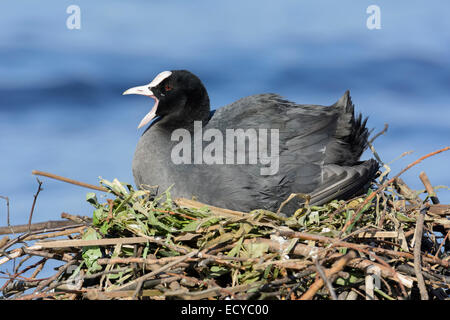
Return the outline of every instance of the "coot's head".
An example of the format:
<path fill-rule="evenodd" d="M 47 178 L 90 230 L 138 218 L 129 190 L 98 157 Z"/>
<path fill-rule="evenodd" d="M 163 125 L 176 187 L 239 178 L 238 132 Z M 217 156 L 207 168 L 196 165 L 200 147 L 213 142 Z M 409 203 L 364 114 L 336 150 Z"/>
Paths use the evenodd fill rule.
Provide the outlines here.
<path fill-rule="evenodd" d="M 209 116 L 209 98 L 206 90 L 199 78 L 190 72 L 185 70 L 174 70 L 172 71 L 164 71 L 160 73 L 148 84 L 141 86 L 131 88 L 122 93 L 123 95 L 134 94 L 142 95 L 150 97 L 156 101 L 150 112 L 143 118 L 138 127 L 140 128 L 148 123 L 154 118 L 158 116 L 163 117 L 165 123 L 188 123 L 197 120 L 203 120 Z"/>

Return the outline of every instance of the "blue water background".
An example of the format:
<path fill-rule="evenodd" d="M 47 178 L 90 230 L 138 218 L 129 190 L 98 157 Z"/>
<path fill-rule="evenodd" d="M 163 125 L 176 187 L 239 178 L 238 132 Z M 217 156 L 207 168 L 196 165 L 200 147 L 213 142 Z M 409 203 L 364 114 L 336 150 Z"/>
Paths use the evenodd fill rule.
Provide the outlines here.
<path fill-rule="evenodd" d="M 0 6 L 0 195 L 10 197 L 11 224 L 27 223 L 37 183 L 31 172 L 34 168 L 97 185 L 99 176 L 132 183 L 131 162 L 136 144 L 142 132 L 135 127 L 151 107 L 154 101 L 138 96 L 121 96 L 126 88 L 147 83 L 160 71 L 174 69 L 189 69 L 201 78 L 208 89 L 213 108 L 220 107 L 250 94 L 274 92 L 296 102 L 331 105 L 349 88 L 357 111 L 369 116 L 368 126 L 378 132 L 388 123 L 389 131 L 375 142 L 375 148 L 385 162 L 392 161 L 406 151 L 415 151 L 390 165 L 394 174 L 418 157 L 450 144 L 450 18 L 450 2 L 446 1 L 274 1 L 93 1 L 81 0 L 65 1 L 3 0 Z M 33 222 L 59 219 L 62 212 L 92 216 L 92 207 L 84 201 L 89 190 L 41 177 L 44 183 L 35 208 Z M 412 188 L 423 189 L 418 176 L 421 170 L 426 171 L 433 185 L 450 185 L 450 153 L 444 153 L 428 160 L 405 173 L 403 178 Z M 81 30 L 70 30 L 66 27 L 67 7 L 73 3 L 81 7 Z M 381 7 L 381 30 L 368 30 L 366 8 L 373 3 Z M 6 205 L 0 198 L 0 225 L 6 225 Z M 450 191 L 440 188 L 438 195 L 442 202 L 450 203 Z M 367 151 L 363 158 L 372 157 Z"/>

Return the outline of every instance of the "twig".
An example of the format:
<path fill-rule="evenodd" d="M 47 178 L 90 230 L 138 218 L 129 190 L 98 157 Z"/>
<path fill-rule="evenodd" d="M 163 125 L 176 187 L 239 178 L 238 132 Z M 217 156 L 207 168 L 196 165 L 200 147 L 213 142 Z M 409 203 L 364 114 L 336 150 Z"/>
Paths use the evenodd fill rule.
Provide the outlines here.
<path fill-rule="evenodd" d="M 136 299 L 142 288 L 142 286 L 144 282 L 143 278 L 142 280 L 141 278 L 137 283 L 136 288 L 133 294 L 132 299 L 132 300 L 136 300 Z"/>
<path fill-rule="evenodd" d="M 450 146 L 438 150 L 430 153 L 422 157 L 411 163 L 397 174 L 397 175 L 392 178 L 384 183 L 379 189 L 372 193 L 367 197 L 365 199 L 358 208 L 353 215 L 351 219 L 348 220 L 340 232 L 339 237 L 344 233 L 349 226 L 353 224 L 361 211 L 375 196 L 386 188 L 390 184 L 394 182 L 396 178 L 397 178 L 412 167 L 418 164 L 424 160 L 430 157 L 435 155 L 446 151 L 450 149 Z"/>
<path fill-rule="evenodd" d="M 36 243 L 33 247 L 36 251 L 42 248 L 59 248 L 74 247 L 97 246 L 102 246 L 119 244 L 126 244 L 145 243 L 149 240 L 143 237 L 129 237 L 127 238 L 110 238 L 91 240 L 83 240 L 79 239 L 71 240 L 60 240 L 40 242 Z"/>
<path fill-rule="evenodd" d="M 390 257 L 413 259 L 414 257 L 412 254 L 405 252 L 391 250 L 379 247 L 373 247 L 366 245 L 347 242 L 341 240 L 319 235 L 305 233 L 301 232 L 287 231 L 279 230 L 278 232 L 282 235 L 288 237 L 293 237 L 305 240 L 310 240 L 325 243 L 331 243 L 335 247 L 345 247 L 359 251 L 364 250 L 371 252 L 389 255 Z M 307 256 L 311 254 L 313 250 L 317 250 L 317 248 L 298 243 L 293 249 L 293 252 L 300 255 Z M 437 258 L 425 256 L 423 261 L 439 264 L 449 268 L 450 263 Z M 275 247 L 280 246 L 278 242 L 267 239 L 249 239 L 244 241 L 244 243 L 251 242 L 258 242 L 258 241 L 272 245 L 272 243 Z"/>
<path fill-rule="evenodd" d="M 59 295 L 65 295 L 68 293 L 58 292 L 41 292 L 43 293 L 30 294 L 26 295 L 16 298 L 16 300 L 31 300 L 39 298 L 43 298 L 52 297 Z"/>
<path fill-rule="evenodd" d="M 420 210 L 416 223 L 415 236 L 414 253 L 414 268 L 416 275 L 419 288 L 422 300 L 428 300 L 429 298 L 425 285 L 425 284 L 421 270 L 421 247 L 424 217 L 428 207 L 424 206 Z"/>
<path fill-rule="evenodd" d="M 430 182 L 428 177 L 424 171 L 422 171 L 419 176 L 420 179 L 424 185 L 428 194 L 429 194 L 431 201 L 432 199 L 433 204 L 439 204 L 440 202 Z"/>
<path fill-rule="evenodd" d="M 72 256 L 66 253 L 62 254 L 56 253 L 52 253 L 44 251 L 31 250 L 27 248 L 22 248 L 22 251 L 27 254 L 32 255 L 38 256 L 45 257 L 48 259 L 52 259 L 64 261 L 68 262 L 74 259 Z"/>
<path fill-rule="evenodd" d="M 86 293 L 85 297 L 90 300 L 102 300 L 117 299 L 129 297 L 133 296 L 134 291 L 132 290 L 120 291 L 102 291 L 89 289 Z M 141 296 L 149 297 L 152 296 L 161 296 L 164 294 L 162 291 L 155 289 L 149 289 L 141 291 Z"/>
<path fill-rule="evenodd" d="M 37 198 L 42 189 L 41 186 L 42 186 L 42 182 L 37 178 L 36 179 L 38 183 L 38 189 L 34 197 L 30 213 L 29 217 L 28 226 L 28 232 L 32 231 L 31 230 L 31 223 Z"/>
<path fill-rule="evenodd" d="M 47 258 L 43 258 L 40 262 L 40 263 L 34 271 L 32 275 L 30 277 L 31 279 L 35 279 L 37 275 L 41 272 L 44 266 L 48 259 Z"/>
<path fill-rule="evenodd" d="M 9 198 L 5 196 L 1 196 L 0 194 L 0 198 L 5 199 L 7 208 L 7 224 L 9 227 L 10 223 L 10 213 L 9 202 Z"/>
<path fill-rule="evenodd" d="M 352 259 L 356 257 L 356 253 L 354 251 L 350 251 L 350 252 L 340 259 L 334 263 L 330 269 L 326 270 L 325 271 L 325 276 L 328 277 L 342 270 L 348 262 Z M 324 281 L 322 278 L 318 278 L 300 298 L 300 300 L 311 300 L 320 288 L 324 285 Z"/>
<path fill-rule="evenodd" d="M 56 220 L 49 220 L 51 221 L 37 223 L 20 225 L 5 227 L 0 227 L 0 234 L 5 234 L 20 233 L 30 231 L 30 233 L 36 231 L 42 233 L 47 232 L 51 229 L 63 227 L 67 227 L 71 228 L 80 226 L 80 224 L 72 221 Z"/>
<path fill-rule="evenodd" d="M 180 263 L 198 254 L 199 250 L 195 250 L 185 255 L 180 257 L 176 260 L 158 269 L 143 276 L 124 285 L 123 285 L 115 290 L 113 291 L 118 291 L 125 290 L 134 285 L 139 283 L 139 281 L 144 281 L 167 270 Z"/>
<path fill-rule="evenodd" d="M 331 296 L 333 300 L 337 300 L 337 296 L 336 295 L 333 287 L 330 281 L 327 277 L 320 265 L 318 259 L 315 259 L 315 262 L 316 268 L 320 275 L 322 279 L 325 283 Z"/>
<path fill-rule="evenodd" d="M 388 123 L 385 123 L 384 126 L 383 130 L 379 132 L 372 137 L 369 142 L 371 144 L 380 136 L 386 133 L 389 127 Z"/>
<path fill-rule="evenodd" d="M 11 240 L 10 239 L 8 236 L 5 236 L 1 238 L 0 241 L 0 248 L 1 248 L 7 243 Z"/>
<path fill-rule="evenodd" d="M 56 272 L 53 276 L 46 280 L 40 283 L 37 287 L 34 292 L 36 294 L 40 291 L 42 290 L 52 282 L 55 280 L 72 265 L 77 261 L 74 259 L 70 261 L 69 261 L 64 265 L 59 268 L 57 274 Z M 48 289 L 44 291 L 46 291 L 50 288 L 46 288 Z"/>
<path fill-rule="evenodd" d="M 410 189 L 408 185 L 399 177 L 393 181 L 393 185 L 397 192 L 402 196 L 409 202 L 414 206 L 420 206 L 422 202 L 422 201 L 414 191 Z"/>
<path fill-rule="evenodd" d="M 235 217 L 237 216 L 242 217 L 246 217 L 247 214 L 243 212 L 226 209 L 217 207 L 202 203 L 197 201 L 184 198 L 178 198 L 174 200 L 180 207 L 184 206 L 190 208 L 199 209 L 205 207 L 209 208 L 214 214 L 220 215 L 228 217 Z"/>
<path fill-rule="evenodd" d="M 441 242 L 438 249 L 435 254 L 434 256 L 436 259 L 442 247 L 445 243 L 450 237 L 449 238 L 450 234 L 450 229 L 446 234 L 444 238 Z"/>
<path fill-rule="evenodd" d="M 51 238 L 68 235 L 76 233 L 80 233 L 87 228 L 86 226 L 83 226 L 79 227 L 67 230 L 57 232 L 42 234 L 35 235 L 31 235 L 23 239 L 27 241 L 31 240 L 35 240 Z"/>
<path fill-rule="evenodd" d="M 32 174 L 35 175 L 43 176 L 48 177 L 57 180 L 72 184 L 83 187 L 100 191 L 107 192 L 111 192 L 107 188 L 99 186 L 97 186 L 85 183 L 71 179 L 60 176 L 42 171 L 34 170 L 33 169 Z"/>
<path fill-rule="evenodd" d="M 62 212 L 61 214 L 61 218 L 70 220 L 77 223 L 84 223 L 88 224 L 92 223 L 92 218 L 91 218 L 84 216 L 72 215 L 65 212 Z"/>
<path fill-rule="evenodd" d="M 280 205 L 276 213 L 278 215 L 280 215 L 281 211 L 285 205 L 293 199 L 293 198 L 298 197 L 305 199 L 305 203 L 304 206 L 307 207 L 308 207 L 310 200 L 310 195 L 301 193 L 291 193 L 286 200 L 283 201 Z"/>

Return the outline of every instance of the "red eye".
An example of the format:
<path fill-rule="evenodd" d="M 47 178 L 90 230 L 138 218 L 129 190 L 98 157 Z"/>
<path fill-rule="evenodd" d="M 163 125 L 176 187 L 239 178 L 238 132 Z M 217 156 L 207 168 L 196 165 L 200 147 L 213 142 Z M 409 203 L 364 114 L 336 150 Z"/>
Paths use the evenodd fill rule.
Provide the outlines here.
<path fill-rule="evenodd" d="M 172 88 L 170 85 L 166 84 L 164 88 L 165 88 L 165 91 L 169 91 L 173 89 Z"/>

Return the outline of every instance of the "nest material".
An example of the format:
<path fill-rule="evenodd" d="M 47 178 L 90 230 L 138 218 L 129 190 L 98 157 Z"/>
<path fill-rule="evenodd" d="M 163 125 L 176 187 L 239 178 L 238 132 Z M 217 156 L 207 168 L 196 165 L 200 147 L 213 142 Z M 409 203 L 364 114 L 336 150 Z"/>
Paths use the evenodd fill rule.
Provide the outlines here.
<path fill-rule="evenodd" d="M 265 210 L 256 210 L 246 213 L 208 206 L 193 200 L 171 198 L 169 190 L 152 200 L 150 190 L 133 190 L 132 186 L 115 181 L 100 180 L 110 192 L 105 202 L 99 202 L 95 193 L 87 193 L 87 199 L 95 208 L 91 219 L 62 214 L 73 223 L 51 229 L 40 228 L 25 233 L 15 239 L 3 241 L 0 264 L 20 258 L 19 263 L 2 288 L 3 298 L 8 299 L 296 299 L 374 299 L 386 300 L 420 298 L 443 299 L 447 298 L 450 280 L 449 263 L 449 206 L 428 203 L 429 197 L 422 201 L 418 195 L 426 190 L 414 192 L 398 177 L 390 183 L 374 184 L 367 194 L 347 201 L 334 201 L 322 206 L 306 206 L 298 209 L 292 217 L 286 218 Z M 63 262 L 51 278 L 38 278 L 39 274 L 51 258 Z M 38 261 L 30 265 L 26 263 L 32 257 L 39 257 Z"/>

